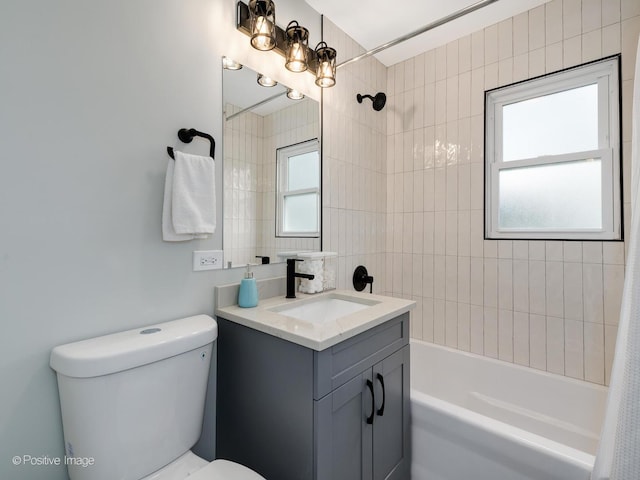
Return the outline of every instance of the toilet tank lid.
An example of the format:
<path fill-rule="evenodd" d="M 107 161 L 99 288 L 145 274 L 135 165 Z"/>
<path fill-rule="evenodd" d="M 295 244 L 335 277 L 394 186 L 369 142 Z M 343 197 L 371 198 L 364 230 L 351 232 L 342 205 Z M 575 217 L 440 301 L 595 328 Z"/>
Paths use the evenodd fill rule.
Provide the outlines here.
<path fill-rule="evenodd" d="M 212 343 L 217 337 L 217 324 L 214 319 L 207 315 L 199 315 L 148 326 L 58 346 L 53 349 L 50 358 L 50 366 L 60 374 L 70 377 L 93 377 L 115 373 L 171 357 Z"/>

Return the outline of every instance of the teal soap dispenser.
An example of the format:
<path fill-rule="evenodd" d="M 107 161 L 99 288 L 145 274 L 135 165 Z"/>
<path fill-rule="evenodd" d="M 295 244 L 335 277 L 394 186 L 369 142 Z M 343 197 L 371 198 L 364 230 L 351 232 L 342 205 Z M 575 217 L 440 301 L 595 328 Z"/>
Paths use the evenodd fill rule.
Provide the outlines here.
<path fill-rule="evenodd" d="M 258 293 L 256 281 L 253 274 L 250 269 L 251 264 L 247 264 L 247 270 L 245 274 L 245 278 L 241 280 L 238 297 L 238 306 L 244 308 L 256 307 L 258 304 Z"/>

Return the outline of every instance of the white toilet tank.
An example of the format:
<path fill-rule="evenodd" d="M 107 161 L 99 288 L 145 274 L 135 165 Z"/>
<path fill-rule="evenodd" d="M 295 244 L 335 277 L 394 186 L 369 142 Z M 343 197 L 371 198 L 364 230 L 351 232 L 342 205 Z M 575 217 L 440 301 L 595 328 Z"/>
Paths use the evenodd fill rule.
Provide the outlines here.
<path fill-rule="evenodd" d="M 138 480 L 171 462 L 189 450 L 200 437 L 212 345 L 217 336 L 217 323 L 206 314 L 191 317 L 55 347 L 51 353 L 50 364 L 57 374 L 65 442 L 68 469 L 71 480 Z"/>

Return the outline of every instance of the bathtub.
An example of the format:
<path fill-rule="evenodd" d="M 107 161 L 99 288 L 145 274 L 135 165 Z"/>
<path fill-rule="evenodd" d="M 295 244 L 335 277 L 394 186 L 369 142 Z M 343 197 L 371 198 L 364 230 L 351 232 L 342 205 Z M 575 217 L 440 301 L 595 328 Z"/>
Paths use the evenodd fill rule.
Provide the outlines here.
<path fill-rule="evenodd" d="M 604 412 L 607 391 L 605 387 L 412 339 L 411 344 L 411 386 L 412 480 L 589 480 Z"/>

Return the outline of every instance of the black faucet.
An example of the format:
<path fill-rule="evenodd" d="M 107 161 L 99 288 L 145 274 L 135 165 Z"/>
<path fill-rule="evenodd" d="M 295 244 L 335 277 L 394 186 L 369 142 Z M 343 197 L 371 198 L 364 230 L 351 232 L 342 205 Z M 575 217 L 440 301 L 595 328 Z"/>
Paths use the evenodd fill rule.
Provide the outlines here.
<path fill-rule="evenodd" d="M 286 293 L 286 298 L 293 299 L 291 298 L 296 298 L 295 291 L 295 277 L 302 278 L 312 280 L 315 278 L 314 275 L 310 274 L 297 273 L 295 270 L 295 263 L 299 261 L 304 261 L 301 259 L 288 258 L 287 261 Z"/>

